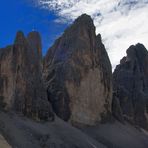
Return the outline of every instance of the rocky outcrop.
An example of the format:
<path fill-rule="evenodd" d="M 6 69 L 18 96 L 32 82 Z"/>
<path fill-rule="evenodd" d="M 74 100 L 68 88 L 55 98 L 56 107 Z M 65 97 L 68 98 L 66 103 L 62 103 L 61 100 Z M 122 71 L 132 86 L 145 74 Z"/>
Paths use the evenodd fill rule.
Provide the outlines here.
<path fill-rule="evenodd" d="M 114 94 L 113 104 L 114 104 L 113 110 L 113 114 L 119 119 L 121 120 L 122 117 L 127 120 L 134 124 L 146 129 L 148 129 L 148 65 L 148 52 L 146 48 L 141 44 L 137 43 L 139 44 L 130 46 L 127 50 L 127 56 L 123 58 L 120 62 L 120 63 L 116 68 L 113 74 Z M 116 103 L 116 108 L 120 109 L 117 114 L 117 109 L 115 109 L 115 105 Z"/>
<path fill-rule="evenodd" d="M 44 60 L 44 77 L 47 85 L 48 97 L 53 107 L 53 109 L 58 116 L 67 121 L 70 121 L 74 124 L 81 124 L 94 125 L 104 119 L 109 114 L 111 109 L 112 93 L 112 80 L 111 65 L 107 53 L 103 44 L 102 43 L 100 35 L 96 36 L 95 31 L 95 27 L 92 20 L 89 15 L 84 14 L 77 19 L 63 34 L 48 51 L 48 52 Z"/>
<path fill-rule="evenodd" d="M 37 119 L 47 119 L 52 116 L 52 111 L 49 103 L 47 97 L 45 86 L 43 82 L 42 73 L 42 69 L 41 62 L 42 58 L 41 49 L 41 41 L 40 36 L 38 32 L 32 32 L 28 35 L 27 39 L 22 32 L 18 32 L 16 36 L 14 44 L 3 49 L 0 49 L 0 106 L 1 110 L 2 108 L 6 110 L 14 110 L 18 112 L 22 113 L 27 116 Z"/>

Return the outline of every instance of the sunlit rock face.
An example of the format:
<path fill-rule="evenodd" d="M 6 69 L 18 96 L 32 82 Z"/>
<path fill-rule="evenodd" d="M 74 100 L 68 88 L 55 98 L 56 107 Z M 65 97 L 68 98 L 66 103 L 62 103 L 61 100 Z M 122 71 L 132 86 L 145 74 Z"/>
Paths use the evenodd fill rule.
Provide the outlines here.
<path fill-rule="evenodd" d="M 100 35 L 96 36 L 95 31 L 95 27 L 92 20 L 90 16 L 85 14 L 76 19 L 75 21 L 63 34 L 60 38 L 56 40 L 53 46 L 49 49 L 47 54 L 44 60 L 44 77 L 46 82 L 48 94 L 49 101 L 50 101 L 56 114 L 63 119 L 67 121 L 70 121 L 74 124 L 79 124 L 94 125 L 107 117 L 111 110 L 112 92 L 112 80 L 111 65 L 107 53 L 103 44 L 102 43 Z"/>
<path fill-rule="evenodd" d="M 39 34 L 36 32 L 32 32 L 28 35 L 27 39 L 22 32 L 18 32 L 15 39 L 14 44 L 3 49 L 0 49 L 0 104 L 0 108 L 2 108 L 6 110 L 14 110 L 18 112 L 22 113 L 27 116 L 37 119 L 47 119 L 52 116 L 52 113 L 50 105 L 48 101 L 45 86 L 43 82 L 42 73 L 41 58 L 41 42 Z"/>
<path fill-rule="evenodd" d="M 113 110 L 113 114 L 119 119 L 121 119 L 121 116 L 125 119 L 129 121 L 134 124 L 146 129 L 148 129 L 148 52 L 146 48 L 141 44 L 137 44 L 137 45 L 133 46 L 135 45 L 130 46 L 127 50 L 127 56 L 122 59 L 120 63 L 116 68 L 113 74 L 114 94 L 113 104 L 116 105 L 118 100 L 119 102 L 117 106 L 120 108 L 120 113 L 114 110 L 114 107 Z"/>

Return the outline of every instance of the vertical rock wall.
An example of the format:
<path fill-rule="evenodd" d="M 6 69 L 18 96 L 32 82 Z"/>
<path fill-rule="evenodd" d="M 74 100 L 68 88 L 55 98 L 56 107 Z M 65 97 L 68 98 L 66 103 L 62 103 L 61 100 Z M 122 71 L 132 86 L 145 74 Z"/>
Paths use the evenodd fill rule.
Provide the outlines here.
<path fill-rule="evenodd" d="M 3 108 L 7 110 L 11 110 L 11 109 L 24 114 L 24 115 L 29 116 L 36 119 L 47 119 L 52 116 L 52 111 L 49 103 L 47 97 L 45 86 L 43 82 L 42 73 L 42 69 L 41 62 L 42 58 L 41 51 L 41 40 L 39 34 L 36 32 L 32 32 L 28 35 L 27 39 L 22 32 L 18 32 L 15 39 L 14 44 L 3 49 L 0 49 L 0 102 L 1 108 Z"/>
<path fill-rule="evenodd" d="M 48 97 L 53 107 L 53 109 L 58 116 L 67 121 L 71 121 L 72 123 L 81 124 L 94 125 L 102 120 L 108 115 L 111 110 L 112 92 L 112 80 L 111 65 L 107 53 L 103 44 L 102 43 L 100 35 L 96 36 L 95 31 L 95 27 L 92 20 L 89 15 L 84 14 L 77 19 L 63 34 L 48 51 L 48 52 L 44 60 L 44 77 L 46 82 L 48 93 Z"/>

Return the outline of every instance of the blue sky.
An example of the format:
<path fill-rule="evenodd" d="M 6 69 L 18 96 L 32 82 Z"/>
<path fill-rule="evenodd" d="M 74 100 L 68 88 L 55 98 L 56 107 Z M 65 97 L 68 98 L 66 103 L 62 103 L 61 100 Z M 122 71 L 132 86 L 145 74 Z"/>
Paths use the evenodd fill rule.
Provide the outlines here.
<path fill-rule="evenodd" d="M 44 56 L 47 50 L 53 43 L 56 38 L 64 31 L 67 26 L 71 23 L 79 16 L 84 13 L 88 14 L 93 18 L 96 28 L 96 34 L 100 33 L 110 58 L 113 68 L 117 65 L 122 57 L 126 55 L 126 50 L 130 45 L 135 44 L 139 42 L 144 44 L 148 50 L 148 0 L 0 0 L 0 16 L 1 20 L 0 25 L 0 47 L 3 47 L 9 44 L 13 43 L 14 38 L 17 31 L 22 30 L 26 34 L 34 29 L 37 31 L 39 31 L 42 37 L 43 47 Z"/>
<path fill-rule="evenodd" d="M 31 1 L 23 0 L 1 0 L 0 3 L 0 16 L 1 20 L 0 25 L 0 48 L 1 48 L 13 43 L 15 37 L 16 31 L 21 30 L 26 34 L 33 30 L 34 29 L 40 32 L 41 36 L 42 36 L 43 48 L 43 53 L 45 54 L 48 48 L 52 45 L 54 41 L 63 31 L 67 25 L 68 24 L 62 24 L 56 23 L 53 21 L 57 18 L 52 11 L 45 10 L 35 6 Z"/>

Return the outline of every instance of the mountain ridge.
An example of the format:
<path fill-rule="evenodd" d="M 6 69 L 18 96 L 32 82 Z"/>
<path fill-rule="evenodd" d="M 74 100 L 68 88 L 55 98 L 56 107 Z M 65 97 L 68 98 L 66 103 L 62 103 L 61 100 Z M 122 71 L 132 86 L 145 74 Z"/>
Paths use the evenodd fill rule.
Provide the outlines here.
<path fill-rule="evenodd" d="M 143 44 L 131 45 L 127 51 L 127 56 L 122 58 L 112 75 L 111 64 L 100 34 L 96 35 L 93 20 L 87 14 L 83 14 L 66 30 L 60 38 L 56 40 L 52 47 L 50 47 L 45 57 L 42 57 L 42 47 L 41 38 L 38 32 L 34 31 L 25 36 L 20 30 L 17 34 L 13 44 L 4 48 L 0 49 L 0 135 L 4 136 L 12 148 L 45 148 L 49 147 L 68 148 L 90 148 L 94 147 L 99 148 L 140 148 L 148 148 L 148 140 L 147 127 L 148 99 L 147 95 L 148 91 L 148 72 L 147 68 L 148 60 L 148 52 Z"/>

